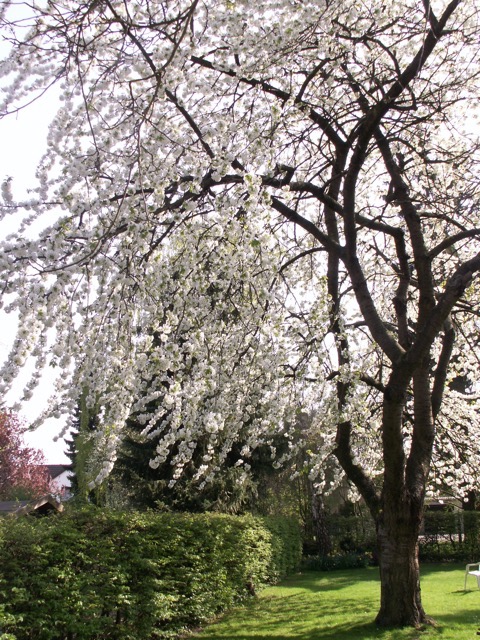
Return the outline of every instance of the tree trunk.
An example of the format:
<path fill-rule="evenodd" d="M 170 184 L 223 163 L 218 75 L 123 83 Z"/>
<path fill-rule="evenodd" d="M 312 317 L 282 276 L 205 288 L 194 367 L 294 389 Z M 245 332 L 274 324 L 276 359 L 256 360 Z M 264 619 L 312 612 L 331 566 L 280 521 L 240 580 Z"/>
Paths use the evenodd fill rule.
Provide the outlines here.
<path fill-rule="evenodd" d="M 375 622 L 380 626 L 391 627 L 413 626 L 417 627 L 429 621 L 422 607 L 418 555 L 418 519 L 406 514 L 395 514 L 387 524 L 381 515 L 377 521 L 377 538 L 381 585 L 381 606 Z"/>
<path fill-rule="evenodd" d="M 475 511 L 477 506 L 477 498 L 476 491 L 474 490 L 469 490 L 463 500 L 463 509 L 466 511 Z"/>
<path fill-rule="evenodd" d="M 326 514 L 322 498 L 316 493 L 313 485 L 311 489 L 312 505 L 312 517 L 314 533 L 317 545 L 318 554 L 322 556 L 328 556 L 332 549 L 332 545 L 326 521 Z"/>

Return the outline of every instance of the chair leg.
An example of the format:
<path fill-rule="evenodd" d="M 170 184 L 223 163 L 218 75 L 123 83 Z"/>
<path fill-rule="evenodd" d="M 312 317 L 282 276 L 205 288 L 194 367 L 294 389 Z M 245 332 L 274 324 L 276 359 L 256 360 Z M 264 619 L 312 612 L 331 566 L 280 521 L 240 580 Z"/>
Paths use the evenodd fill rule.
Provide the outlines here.
<path fill-rule="evenodd" d="M 477 580 L 477 585 L 480 590 L 480 575 L 478 575 L 476 576 Z"/>

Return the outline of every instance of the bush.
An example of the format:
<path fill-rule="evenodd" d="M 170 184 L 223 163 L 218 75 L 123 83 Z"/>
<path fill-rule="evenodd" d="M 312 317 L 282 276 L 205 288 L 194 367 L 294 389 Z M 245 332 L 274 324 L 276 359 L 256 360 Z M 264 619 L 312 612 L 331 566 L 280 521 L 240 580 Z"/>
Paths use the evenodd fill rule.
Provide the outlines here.
<path fill-rule="evenodd" d="M 323 571 L 344 570 L 356 568 L 364 568 L 374 563 L 372 554 L 366 553 L 348 553 L 346 554 L 340 554 L 325 556 L 309 556 L 304 558 L 302 562 L 302 567 L 304 570 Z"/>
<path fill-rule="evenodd" d="M 327 526 L 333 549 L 337 555 L 361 554 L 367 551 L 372 551 L 375 546 L 375 525 L 372 518 L 368 515 L 358 516 L 327 516 Z"/>
<path fill-rule="evenodd" d="M 453 511 L 437 512 L 427 511 L 425 514 L 423 534 L 420 539 L 419 559 L 423 562 L 464 562 L 475 561 L 480 555 L 480 513 L 475 511 L 451 510 Z"/>
<path fill-rule="evenodd" d="M 299 525 L 296 519 L 292 518 L 270 516 L 261 519 L 263 526 L 267 528 L 271 535 L 270 546 L 271 544 L 271 555 L 268 580 L 272 582 L 292 573 L 298 569 L 302 554 L 302 544 Z"/>
<path fill-rule="evenodd" d="M 480 512 L 457 510 L 434 511 L 427 509 L 424 515 L 423 527 L 419 539 L 419 559 L 424 562 L 467 562 L 480 557 Z M 308 540 L 304 548 L 309 562 L 326 568 L 340 566 L 347 569 L 344 565 L 357 566 L 355 558 L 360 558 L 359 563 L 364 554 L 370 554 L 375 558 L 376 551 L 375 528 L 373 521 L 368 515 L 361 517 L 331 515 L 326 519 L 333 550 L 331 558 L 319 560 L 315 554 L 316 543 Z"/>
<path fill-rule="evenodd" d="M 11 633 L 18 640 L 97 640 L 108 638 L 119 640 L 137 640 L 172 637 L 185 628 L 202 622 L 251 593 L 254 588 L 277 579 L 295 568 L 300 558 L 300 534 L 297 524 L 268 519 L 215 515 L 112 513 L 91 509 L 87 509 L 41 519 L 25 518 L 0 522 L 0 601 L 5 604 L 0 613 L 0 632 Z"/>

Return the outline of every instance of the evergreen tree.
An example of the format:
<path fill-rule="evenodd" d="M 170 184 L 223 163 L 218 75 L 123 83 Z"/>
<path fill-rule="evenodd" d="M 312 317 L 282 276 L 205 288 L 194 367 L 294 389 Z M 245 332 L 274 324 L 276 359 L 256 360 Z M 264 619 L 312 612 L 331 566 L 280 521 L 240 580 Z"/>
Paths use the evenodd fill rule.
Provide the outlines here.
<path fill-rule="evenodd" d="M 277 452 L 286 450 L 287 440 L 277 436 L 272 446 L 265 444 L 258 447 L 249 454 L 247 466 L 240 464 L 245 443 L 239 442 L 231 443 L 219 471 L 206 481 L 198 479 L 197 472 L 205 456 L 209 455 L 208 441 L 197 441 L 195 449 L 188 464 L 180 477 L 176 477 L 175 468 L 172 461 L 178 453 L 179 442 L 172 447 L 171 453 L 164 462 L 155 468 L 149 463 L 155 458 L 156 440 L 142 435 L 143 428 L 132 416 L 127 422 L 127 434 L 119 450 L 119 454 L 111 476 L 114 481 L 118 480 L 127 491 L 133 505 L 138 508 L 156 508 L 197 512 L 213 510 L 234 513 L 258 510 L 259 495 L 264 488 L 266 479 L 279 474 L 274 465 L 271 446 Z"/>
<path fill-rule="evenodd" d="M 74 416 L 70 433 L 70 438 L 65 440 L 67 447 L 65 454 L 70 460 L 71 464 L 71 493 L 80 501 L 84 500 L 95 501 L 95 496 L 97 492 L 89 487 L 90 477 L 91 476 L 89 467 L 90 459 L 94 450 L 94 444 L 93 437 L 98 427 L 98 416 L 96 410 L 88 407 L 86 400 L 87 394 L 85 391 L 81 397 L 79 403 L 75 409 Z"/>

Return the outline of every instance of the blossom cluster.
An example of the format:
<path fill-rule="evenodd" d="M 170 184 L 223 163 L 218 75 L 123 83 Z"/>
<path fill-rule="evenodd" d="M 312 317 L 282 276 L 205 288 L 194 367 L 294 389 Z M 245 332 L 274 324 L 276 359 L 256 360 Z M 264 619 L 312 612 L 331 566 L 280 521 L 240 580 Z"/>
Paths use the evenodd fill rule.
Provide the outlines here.
<path fill-rule="evenodd" d="M 303 411 L 315 416 L 308 438 L 315 448 L 306 463 L 317 486 L 331 488 L 340 480 L 339 467 L 331 468 L 339 424 L 351 429 L 351 463 L 376 477 L 382 470 L 382 401 L 397 360 L 422 336 L 423 285 L 428 284 L 433 309 L 460 267 L 479 254 L 479 137 L 472 125 L 478 112 L 478 14 L 471 0 L 451 16 L 448 30 L 424 56 L 433 25 L 417 1 L 360 4 L 355 0 L 310 1 L 270 0 L 195 3 L 185 0 L 141 2 L 52 0 L 46 6 L 26 3 L 21 20 L 3 10 L 0 19 L 13 44 L 11 54 L 0 63 L 1 116 L 8 116 L 55 84 L 61 96 L 29 201 L 15 200 L 15 179 L 2 181 L 0 217 L 17 216 L 19 229 L 1 243 L 2 306 L 18 316 L 19 329 L 9 357 L 0 372 L 0 393 L 5 396 L 25 362 L 36 368 L 23 393 L 29 401 L 46 367 L 61 370 L 47 413 L 73 418 L 81 397 L 101 416 L 91 483 L 101 483 L 111 470 L 127 419 L 133 416 L 143 427 L 143 437 L 157 442 L 153 469 L 174 454 L 175 479 L 193 458 L 199 441 L 208 442 L 196 479 L 208 483 L 238 440 L 246 443 L 237 464 L 248 471 L 249 455 L 260 443 L 269 442 Z M 449 429 L 466 432 L 477 457 L 478 411 L 471 394 L 455 395 L 447 375 L 432 469 L 458 491 L 477 482 Z M 448 320 L 457 327 L 455 365 L 475 391 L 477 383 L 478 290 L 471 283 Z M 428 347 L 432 381 L 441 361 L 443 328 L 439 328 Z M 405 454 L 409 454 L 414 426 L 407 397 L 402 428 Z M 298 437 L 290 434 L 290 459 L 298 448 Z M 422 261 L 428 258 L 432 273 L 426 278 Z"/>

